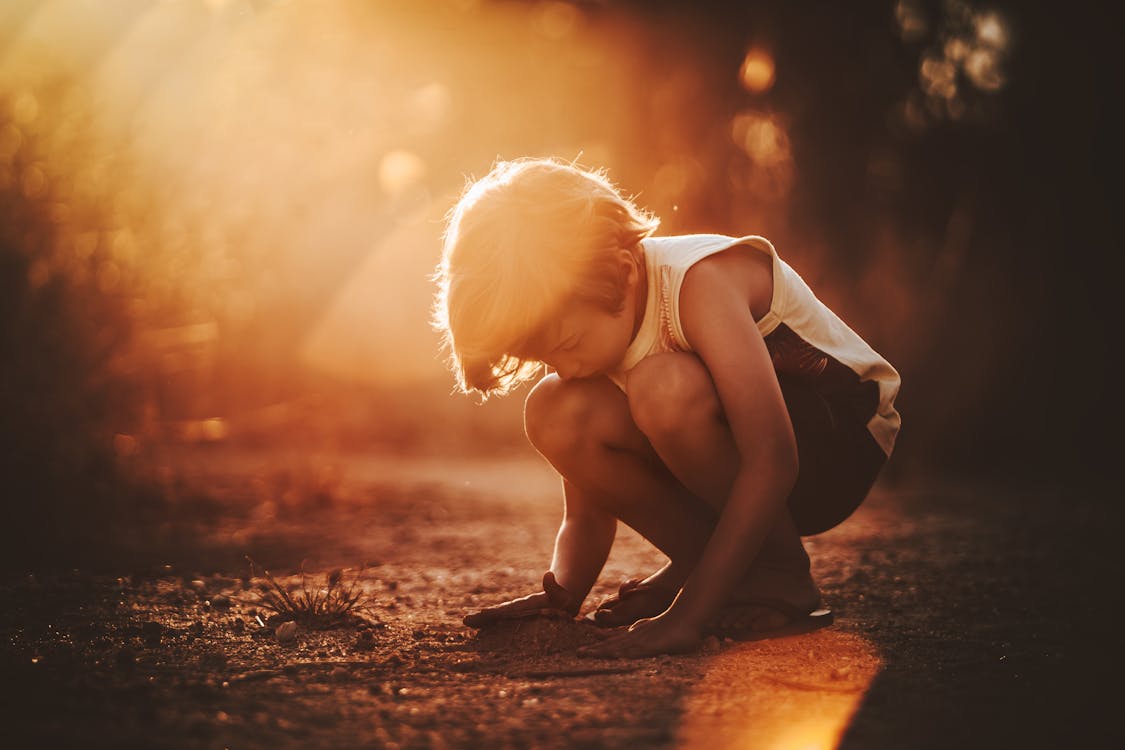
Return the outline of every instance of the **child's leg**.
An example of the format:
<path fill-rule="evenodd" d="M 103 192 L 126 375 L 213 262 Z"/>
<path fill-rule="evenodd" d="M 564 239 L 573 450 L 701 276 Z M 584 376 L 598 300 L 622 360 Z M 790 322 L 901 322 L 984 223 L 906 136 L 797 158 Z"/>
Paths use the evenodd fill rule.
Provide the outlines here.
<path fill-rule="evenodd" d="M 592 503 L 638 532 L 668 556 L 669 563 L 643 580 L 644 587 L 625 598 L 611 612 L 600 607 L 594 618 L 603 626 L 625 625 L 660 613 L 669 605 L 695 565 L 712 532 L 717 517 L 712 509 L 685 489 L 666 468 L 631 419 L 624 393 L 605 377 L 563 381 L 555 375 L 547 375 L 529 394 L 525 408 L 525 429 L 530 441 L 566 480 L 567 493 L 582 493 L 581 501 Z"/>
<path fill-rule="evenodd" d="M 660 573 L 683 581 L 698 559 L 715 523 L 715 512 L 685 489 L 666 468 L 631 419 L 625 395 L 607 378 L 599 378 L 563 381 L 555 375 L 547 375 L 530 392 L 525 407 L 525 429 L 531 442 L 575 490 L 637 531 L 669 557 L 670 562 Z"/>
<path fill-rule="evenodd" d="M 739 467 L 738 452 L 709 373 L 695 354 L 669 353 L 651 357 L 643 361 L 630 373 L 628 387 L 631 416 L 662 461 L 683 485 L 719 512 L 725 503 Z M 780 599 L 805 612 L 818 606 L 820 594 L 809 573 L 809 559 L 789 513 L 786 509 L 779 514 L 735 599 Z M 769 628 L 771 621 L 786 616 L 763 610 L 761 628 Z"/>
<path fill-rule="evenodd" d="M 713 491 L 711 506 L 678 482 L 634 422 L 625 395 L 606 378 L 563 381 L 552 374 L 539 382 L 527 399 L 524 424 L 530 441 L 576 489 L 631 527 L 668 555 L 670 563 L 644 580 L 651 590 L 677 591 L 694 566 L 711 533 L 735 470 L 733 442 L 728 433 L 729 451 L 699 455 L 700 465 L 726 478 L 726 489 L 716 484 L 699 492 Z M 816 606 L 820 596 L 808 575 L 808 559 L 787 517 L 768 538 L 741 594 L 747 596 L 782 598 L 807 611 Z M 611 618 L 602 618 L 609 624 L 620 624 L 660 613 L 667 604 L 657 592 L 655 598 L 635 597 L 615 608 Z M 701 434 L 705 442 L 715 435 Z M 767 618 L 777 613 L 765 612 Z"/>

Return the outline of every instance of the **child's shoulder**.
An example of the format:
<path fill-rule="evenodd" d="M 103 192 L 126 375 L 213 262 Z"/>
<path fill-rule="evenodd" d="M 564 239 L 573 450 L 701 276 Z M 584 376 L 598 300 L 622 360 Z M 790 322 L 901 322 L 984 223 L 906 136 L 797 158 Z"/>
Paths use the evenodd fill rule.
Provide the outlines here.
<path fill-rule="evenodd" d="M 645 238 L 642 243 L 646 250 L 669 255 L 678 255 L 695 252 L 714 253 L 738 246 L 745 245 L 771 253 L 775 252 L 772 243 L 764 237 L 759 235 L 736 236 L 719 234 L 700 233 L 698 234 L 666 235 L 652 236 Z"/>
<path fill-rule="evenodd" d="M 642 243 L 651 265 L 664 265 L 679 269 L 685 272 L 705 259 L 711 259 L 711 264 L 722 264 L 730 261 L 722 259 L 742 255 L 724 252 L 737 247 L 749 247 L 761 252 L 750 254 L 759 258 L 776 254 L 772 244 L 766 238 L 756 235 L 750 235 L 738 237 L 718 234 L 687 234 L 649 237 Z"/>
<path fill-rule="evenodd" d="M 655 248 L 670 252 L 675 252 L 698 247 L 719 247 L 738 243 L 738 238 L 721 234 L 699 233 L 698 234 L 656 235 L 648 237 L 642 242 L 646 248 Z"/>

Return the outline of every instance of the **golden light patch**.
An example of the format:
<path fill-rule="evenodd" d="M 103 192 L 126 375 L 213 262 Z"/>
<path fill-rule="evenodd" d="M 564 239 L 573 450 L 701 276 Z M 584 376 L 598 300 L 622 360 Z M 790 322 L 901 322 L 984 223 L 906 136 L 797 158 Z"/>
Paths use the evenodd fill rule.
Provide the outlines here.
<path fill-rule="evenodd" d="M 756 47 L 747 52 L 740 69 L 740 80 L 744 88 L 751 93 L 759 94 L 767 91 L 774 85 L 776 74 L 774 59 L 765 51 Z"/>
<path fill-rule="evenodd" d="M 378 172 L 380 185 L 387 194 L 394 196 L 402 193 L 422 180 L 426 173 L 426 163 L 417 155 L 412 152 L 400 149 L 391 151 L 384 156 L 380 163 Z"/>
<path fill-rule="evenodd" d="M 722 650 L 712 660 L 698 685 L 684 700 L 684 719 L 678 732 L 676 746 L 682 750 L 731 750 L 751 747 L 763 750 L 829 750 L 836 747 L 883 662 L 872 644 L 855 635 L 829 630 L 803 636 L 736 644 Z"/>

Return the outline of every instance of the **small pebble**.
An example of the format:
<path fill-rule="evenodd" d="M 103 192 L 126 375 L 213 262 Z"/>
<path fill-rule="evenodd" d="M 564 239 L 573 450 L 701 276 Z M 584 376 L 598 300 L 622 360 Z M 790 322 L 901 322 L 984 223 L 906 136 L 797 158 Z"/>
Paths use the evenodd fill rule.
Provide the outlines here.
<path fill-rule="evenodd" d="M 297 626 L 295 622 L 287 621 L 277 626 L 275 633 L 276 638 L 278 642 L 283 644 L 292 642 L 296 639 L 297 631 Z"/>

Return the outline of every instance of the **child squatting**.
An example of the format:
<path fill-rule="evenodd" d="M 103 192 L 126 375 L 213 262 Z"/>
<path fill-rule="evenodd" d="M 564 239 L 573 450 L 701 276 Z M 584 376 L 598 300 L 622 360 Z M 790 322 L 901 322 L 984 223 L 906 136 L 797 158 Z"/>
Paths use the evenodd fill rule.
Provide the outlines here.
<path fill-rule="evenodd" d="M 497 163 L 486 176 L 468 185 L 447 219 L 434 313 L 460 390 L 496 396 L 541 375 L 525 400 L 526 437 L 563 478 L 564 515 L 541 590 L 465 617 L 471 627 L 553 611 L 576 617 L 608 558 L 619 520 L 663 551 L 669 561 L 646 577 L 628 580 L 588 616 L 598 625 L 617 630 L 579 653 L 603 657 L 632 657 L 694 651 L 708 634 L 747 640 L 812 630 L 830 623 L 801 538 L 839 525 L 862 502 L 893 449 L 901 419 L 893 404 L 901 381 L 895 369 L 821 302 L 764 237 L 707 235 L 655 236 L 658 220 L 622 195 L 603 173 L 552 159 L 523 159 Z"/>

